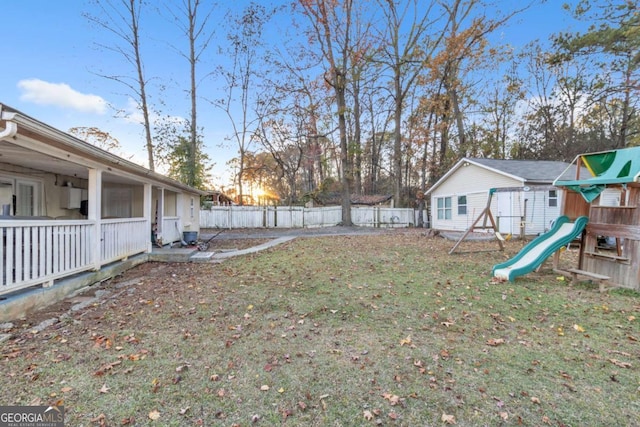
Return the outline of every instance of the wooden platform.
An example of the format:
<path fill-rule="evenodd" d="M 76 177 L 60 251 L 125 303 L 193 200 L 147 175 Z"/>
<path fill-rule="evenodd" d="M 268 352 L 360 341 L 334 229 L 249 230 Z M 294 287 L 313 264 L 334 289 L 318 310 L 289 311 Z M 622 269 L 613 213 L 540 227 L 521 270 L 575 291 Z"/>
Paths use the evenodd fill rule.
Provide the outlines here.
<path fill-rule="evenodd" d="M 600 292 L 604 292 L 607 288 L 606 283 L 611 277 L 579 269 L 573 268 L 569 268 L 555 271 L 561 274 L 567 274 L 571 276 L 572 280 L 577 280 L 579 276 L 583 276 L 594 282 L 598 284 Z"/>

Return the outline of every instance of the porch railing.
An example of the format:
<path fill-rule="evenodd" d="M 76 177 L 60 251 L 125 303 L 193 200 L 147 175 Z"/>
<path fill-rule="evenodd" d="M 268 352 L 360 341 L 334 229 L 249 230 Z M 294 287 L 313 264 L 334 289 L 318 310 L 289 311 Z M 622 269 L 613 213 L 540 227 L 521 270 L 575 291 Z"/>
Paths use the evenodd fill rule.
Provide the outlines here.
<path fill-rule="evenodd" d="M 181 241 L 180 226 L 180 217 L 164 217 L 163 220 L 162 237 L 163 243 L 168 244 L 168 243 L 177 242 Z"/>
<path fill-rule="evenodd" d="M 47 284 L 58 278 L 92 268 L 91 244 L 92 224 L 86 221 L 54 220 L 56 221 L 39 220 L 35 221 L 0 221 L 0 229 L 2 233 L 2 243 L 0 247 L 0 294 L 38 284 Z"/>
<path fill-rule="evenodd" d="M 101 237 L 102 241 L 101 248 L 101 264 L 103 265 L 147 250 L 151 237 L 151 227 L 149 222 L 144 218 L 127 218 L 123 219 L 115 219 L 103 220 L 101 228 Z"/>
<path fill-rule="evenodd" d="M 95 268 L 93 245 L 95 237 L 95 223 L 87 220 L 0 220 L 0 295 L 36 285 L 50 285 L 56 279 Z M 150 242 L 150 222 L 143 218 L 105 219 L 101 225 L 100 235 L 101 245 L 100 264 L 103 265 L 147 250 Z"/>

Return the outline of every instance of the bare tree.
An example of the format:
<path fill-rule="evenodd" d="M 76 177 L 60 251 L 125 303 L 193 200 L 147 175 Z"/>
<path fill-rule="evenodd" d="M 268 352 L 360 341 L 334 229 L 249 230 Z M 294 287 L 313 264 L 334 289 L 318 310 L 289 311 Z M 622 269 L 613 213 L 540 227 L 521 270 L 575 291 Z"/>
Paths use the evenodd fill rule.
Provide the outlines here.
<path fill-rule="evenodd" d="M 140 30 L 140 21 L 143 4 L 143 0 L 95 0 L 101 12 L 99 16 L 84 14 L 86 18 L 100 27 L 116 36 L 120 43 L 113 45 L 97 44 L 103 48 L 121 55 L 128 64 L 134 68 L 135 76 L 114 74 L 100 76 L 117 82 L 127 87 L 142 113 L 149 169 L 153 171 L 155 167 L 153 138 L 152 138 L 146 80 L 141 53 Z"/>
<path fill-rule="evenodd" d="M 380 6 L 384 13 L 386 19 L 384 31 L 381 35 L 383 55 L 380 61 L 391 71 L 392 87 L 392 94 L 394 102 L 394 121 L 395 125 L 393 150 L 394 200 L 400 205 L 403 179 L 402 168 L 403 161 L 402 142 L 402 122 L 406 98 L 411 90 L 415 87 L 418 77 L 424 68 L 424 61 L 431 57 L 438 47 L 442 38 L 442 33 L 431 36 L 428 32 L 435 22 L 431 16 L 432 11 L 436 3 L 431 1 L 425 6 L 424 2 L 417 0 L 407 1 L 403 6 L 396 0 L 378 0 Z M 409 32 L 403 32 L 407 27 Z"/>
<path fill-rule="evenodd" d="M 298 4 L 302 7 L 303 12 L 308 19 L 311 26 L 310 36 L 318 45 L 325 64 L 325 82 L 334 89 L 337 110 L 340 147 L 341 182 L 342 198 L 342 225 L 347 226 L 352 226 L 351 211 L 351 191 L 352 169 L 349 153 L 346 115 L 347 109 L 346 100 L 347 80 L 350 63 L 352 20 L 353 0 L 298 0 Z"/>
<path fill-rule="evenodd" d="M 260 123 L 269 109 L 272 100 L 262 92 L 259 84 L 262 77 L 260 73 L 262 37 L 265 24 L 269 21 L 274 12 L 256 3 L 252 3 L 236 16 L 229 16 L 227 20 L 229 27 L 227 38 L 230 44 L 226 53 L 231 62 L 231 65 L 217 67 L 217 74 L 222 77 L 225 83 L 225 98 L 210 101 L 214 105 L 224 111 L 227 116 L 232 127 L 232 134 L 230 138 L 235 141 L 238 148 L 237 176 L 239 203 L 243 203 L 243 187 L 245 168 L 245 158 L 249 152 Z"/>
<path fill-rule="evenodd" d="M 174 47 L 179 54 L 186 59 L 189 65 L 189 84 L 190 108 L 189 133 L 189 147 L 187 159 L 188 165 L 187 184 L 192 185 L 196 182 L 198 166 L 197 162 L 199 149 L 197 111 L 198 89 L 197 68 L 215 33 L 211 30 L 209 21 L 217 5 L 211 5 L 208 11 L 202 9 L 211 3 L 198 0 L 182 0 L 182 7 L 177 9 L 168 4 L 166 8 L 177 26 L 187 39 L 188 43 L 188 52 Z"/>

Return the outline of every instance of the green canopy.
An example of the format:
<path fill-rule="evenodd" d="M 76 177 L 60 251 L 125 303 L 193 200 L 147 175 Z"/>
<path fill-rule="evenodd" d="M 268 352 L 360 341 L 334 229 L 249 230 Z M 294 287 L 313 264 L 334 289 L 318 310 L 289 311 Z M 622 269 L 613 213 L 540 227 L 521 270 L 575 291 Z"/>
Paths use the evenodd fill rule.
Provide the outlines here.
<path fill-rule="evenodd" d="M 640 147 L 631 147 L 631 148 L 579 155 L 574 161 L 575 164 L 579 158 L 582 164 L 589 170 L 591 176 L 578 178 L 573 180 L 566 180 L 564 174 L 553 182 L 555 186 L 566 187 L 574 191 L 581 193 L 584 199 L 590 203 L 605 189 L 607 184 L 624 184 L 632 182 L 638 182 L 640 175 Z"/>

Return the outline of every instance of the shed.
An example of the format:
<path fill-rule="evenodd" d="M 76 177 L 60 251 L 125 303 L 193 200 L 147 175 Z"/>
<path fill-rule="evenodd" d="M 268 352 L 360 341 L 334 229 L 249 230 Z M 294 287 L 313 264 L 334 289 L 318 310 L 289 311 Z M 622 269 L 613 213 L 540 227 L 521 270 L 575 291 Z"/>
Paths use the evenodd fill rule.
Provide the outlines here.
<path fill-rule="evenodd" d="M 484 159 L 486 158 L 464 158 L 459 161 L 425 193 L 430 197 L 432 228 L 444 231 L 463 231 L 468 229 L 485 208 L 491 188 L 496 190 L 491 202 L 491 212 L 496 220 L 501 234 L 524 235 L 536 235 L 549 229 L 554 220 L 560 216 L 563 190 L 553 186 L 554 181 L 559 175 L 575 176 L 574 168 L 569 163 L 557 161 Z"/>

